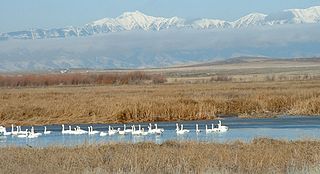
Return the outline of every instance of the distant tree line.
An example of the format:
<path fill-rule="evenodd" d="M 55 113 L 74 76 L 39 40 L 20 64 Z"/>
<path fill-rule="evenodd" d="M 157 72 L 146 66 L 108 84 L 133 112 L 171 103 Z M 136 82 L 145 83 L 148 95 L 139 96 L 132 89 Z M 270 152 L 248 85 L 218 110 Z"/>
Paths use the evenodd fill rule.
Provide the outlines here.
<path fill-rule="evenodd" d="M 158 84 L 166 82 L 166 78 L 160 74 L 150 74 L 140 71 L 134 71 L 136 72 L 120 73 L 79 73 L 57 74 L 38 74 L 16 75 L 0 75 L 0 87 L 15 87 L 38 86 L 43 86 L 64 85 L 74 85 L 107 84 L 134 84 L 149 83 Z"/>

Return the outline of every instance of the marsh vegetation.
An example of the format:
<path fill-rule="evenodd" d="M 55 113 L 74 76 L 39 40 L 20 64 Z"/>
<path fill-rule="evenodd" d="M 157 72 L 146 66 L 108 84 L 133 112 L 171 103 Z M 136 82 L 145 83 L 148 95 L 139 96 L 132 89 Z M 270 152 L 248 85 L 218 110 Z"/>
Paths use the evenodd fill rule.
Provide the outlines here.
<path fill-rule="evenodd" d="M 21 147 L 14 147 L 0 148 L 0 173 L 87 173 L 318 173 L 320 162 L 320 142 L 308 140 L 304 141 L 282 141 L 262 138 L 256 139 L 249 143 L 237 142 L 223 144 L 213 143 L 185 142 L 177 142 L 171 141 L 160 144 L 148 143 L 128 144 L 122 143 L 99 145 L 84 145 L 70 148 L 64 147 L 51 147 L 43 148 Z"/>

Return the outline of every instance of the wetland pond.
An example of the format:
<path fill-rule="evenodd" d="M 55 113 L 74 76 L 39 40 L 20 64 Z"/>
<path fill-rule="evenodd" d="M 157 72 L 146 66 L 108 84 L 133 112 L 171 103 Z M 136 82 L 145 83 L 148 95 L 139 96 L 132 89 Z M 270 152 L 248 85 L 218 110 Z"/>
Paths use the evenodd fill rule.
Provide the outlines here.
<path fill-rule="evenodd" d="M 274 118 L 241 118 L 231 117 L 222 119 L 222 125 L 225 125 L 229 127 L 229 131 L 222 133 L 205 133 L 205 124 L 211 129 L 211 124 L 217 124 L 218 120 L 187 121 L 177 122 L 158 122 L 158 128 L 163 128 L 164 132 L 160 135 L 151 134 L 145 135 L 134 135 L 130 134 L 122 135 L 117 134 L 109 136 L 101 136 L 98 134 L 93 135 L 83 134 L 79 135 L 63 134 L 61 125 L 47 125 L 47 130 L 52 132 L 49 134 L 43 134 L 36 138 L 19 138 L 16 136 L 9 135 L 5 136 L 0 136 L 0 147 L 15 146 L 43 147 L 52 146 L 73 146 L 87 144 L 98 144 L 123 142 L 127 143 L 148 142 L 162 143 L 169 140 L 180 141 L 218 142 L 221 143 L 230 142 L 238 140 L 247 142 L 252 140 L 255 138 L 267 138 L 287 140 L 320 140 L 320 117 L 314 116 L 282 116 Z M 109 125 L 116 129 L 123 129 L 123 124 L 82 124 L 80 125 L 71 125 L 72 127 L 79 126 L 84 130 L 88 130 L 88 126 L 93 126 L 94 131 L 100 131 L 107 132 Z M 190 132 L 182 135 L 176 135 L 176 123 L 183 124 L 184 128 L 190 130 Z M 42 133 L 45 130 L 43 126 L 35 126 L 34 131 Z M 146 130 L 149 123 L 134 123 L 137 128 L 139 124 Z M 196 133 L 195 128 L 196 123 L 201 131 L 200 133 Z M 30 130 L 31 126 L 22 126 L 22 130 L 26 129 Z M 126 124 L 127 128 L 131 128 L 131 124 Z M 7 127 L 9 133 L 12 129 Z M 65 125 L 67 129 L 69 125 Z"/>

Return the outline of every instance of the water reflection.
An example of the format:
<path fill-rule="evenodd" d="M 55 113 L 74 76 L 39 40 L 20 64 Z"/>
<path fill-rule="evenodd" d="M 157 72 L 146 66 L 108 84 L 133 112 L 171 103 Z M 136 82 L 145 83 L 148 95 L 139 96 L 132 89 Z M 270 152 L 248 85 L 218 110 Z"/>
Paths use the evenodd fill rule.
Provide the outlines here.
<path fill-rule="evenodd" d="M 265 137 L 269 138 L 290 140 L 313 139 L 320 139 L 320 117 L 279 117 L 281 118 L 265 119 L 250 119 L 228 118 L 223 120 L 223 124 L 229 126 L 230 130 L 224 133 L 205 133 L 205 125 L 217 124 L 217 121 L 198 121 L 180 122 L 185 128 L 190 130 L 189 134 L 177 135 L 175 131 L 175 122 L 159 122 L 157 127 L 166 129 L 162 135 L 156 135 L 136 136 L 129 134 L 100 137 L 99 134 L 91 135 L 86 134 L 78 135 L 61 134 L 61 125 L 47 125 L 47 130 L 53 131 L 51 134 L 39 136 L 40 137 L 34 139 L 18 138 L 15 136 L 0 136 L 0 147 L 11 146 L 30 146 L 34 147 L 57 146 L 73 146 L 85 144 L 94 144 L 116 142 L 138 143 L 139 142 L 150 142 L 161 143 L 168 140 L 183 141 L 216 142 L 228 142 L 238 140 L 249 141 L 257 137 Z M 95 124 L 97 125 L 92 125 L 94 130 L 103 131 L 107 131 L 109 125 Z M 200 133 L 195 133 L 195 124 L 199 124 L 201 131 Z M 36 132 L 44 132 L 44 127 L 35 127 Z M 123 128 L 123 125 L 111 124 L 115 128 Z M 148 123 L 140 123 L 143 128 L 147 129 Z M 88 128 L 88 125 L 79 125 L 83 129 Z M 31 128 L 29 127 L 22 127 L 23 130 Z M 7 131 L 11 131 L 10 127 Z M 131 125 L 127 125 L 129 128 Z"/>

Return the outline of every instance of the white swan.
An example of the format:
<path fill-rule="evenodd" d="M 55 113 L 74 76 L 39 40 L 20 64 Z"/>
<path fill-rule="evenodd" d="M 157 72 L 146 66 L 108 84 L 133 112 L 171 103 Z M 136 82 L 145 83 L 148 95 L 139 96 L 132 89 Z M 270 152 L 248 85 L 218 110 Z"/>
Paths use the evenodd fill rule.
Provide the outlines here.
<path fill-rule="evenodd" d="M 150 122 L 148 128 L 148 133 L 151 134 L 158 134 L 158 135 L 163 133 L 164 131 L 164 129 L 162 128 L 158 128 L 158 126 L 159 125 L 155 124 L 154 123 L 155 127 L 156 128 L 152 129 L 152 125 Z"/>
<path fill-rule="evenodd" d="M 60 133 L 65 134 L 71 134 L 71 126 L 69 126 L 69 130 L 65 130 L 65 128 L 64 124 L 60 125 L 62 126 L 62 132 Z"/>
<path fill-rule="evenodd" d="M 101 131 L 100 134 L 100 136 L 106 136 L 108 134 L 105 132 Z"/>
<path fill-rule="evenodd" d="M 208 127 L 209 126 L 205 125 L 205 129 L 206 133 L 211 133 L 212 131 L 212 129 L 208 129 Z"/>
<path fill-rule="evenodd" d="M 140 134 L 144 136 L 148 135 L 149 134 L 148 131 L 144 131 L 144 127 L 143 129 L 142 127 L 141 132 Z"/>
<path fill-rule="evenodd" d="M 14 129 L 14 125 L 12 123 L 11 128 L 11 135 L 18 135 L 18 128 L 15 132 Z"/>
<path fill-rule="evenodd" d="M 219 120 L 219 124 L 218 122 L 217 127 L 213 127 L 213 123 L 212 126 L 212 132 L 227 132 L 229 130 L 228 126 L 222 126 L 221 120 Z"/>
<path fill-rule="evenodd" d="M 197 134 L 201 132 L 200 131 L 198 124 L 196 124 L 196 132 Z"/>
<path fill-rule="evenodd" d="M 28 133 L 26 138 L 36 138 L 40 136 L 42 134 L 40 133 L 35 133 L 34 131 L 34 127 L 32 127 L 30 132 Z"/>
<path fill-rule="evenodd" d="M 47 127 L 45 125 L 44 127 L 44 133 L 42 134 L 51 134 L 51 131 L 47 131 Z"/>
<path fill-rule="evenodd" d="M 5 136 L 11 135 L 12 133 L 11 132 L 7 132 L 5 127 L 4 126 L 0 126 L 0 136 L 4 135 Z"/>
<path fill-rule="evenodd" d="M 92 126 L 89 126 L 88 129 L 88 134 L 91 135 L 97 134 L 100 132 L 98 131 L 94 131 Z"/>
<path fill-rule="evenodd" d="M 176 127 L 176 133 L 179 134 L 184 134 L 189 132 L 189 130 L 185 129 L 183 129 L 183 124 L 181 124 L 181 128 L 179 130 L 179 126 L 177 122 Z"/>
<path fill-rule="evenodd" d="M 6 134 L 7 132 L 6 133 L 6 128 L 2 126 L 0 126 L 0 136 L 2 136 Z M 11 133 L 10 134 L 11 136 Z"/>
<path fill-rule="evenodd" d="M 111 136 L 116 134 L 117 132 L 117 130 L 114 130 L 113 127 L 112 128 L 109 124 L 108 131 L 108 135 Z"/>
<path fill-rule="evenodd" d="M 132 129 L 126 129 L 126 125 L 124 123 L 124 129 L 125 133 L 131 133 L 132 131 Z"/>
<path fill-rule="evenodd" d="M 127 133 L 126 130 L 126 125 L 124 124 L 123 130 L 120 130 L 120 128 L 118 128 L 118 134 L 121 135 L 125 135 Z"/>
<path fill-rule="evenodd" d="M 19 138 L 27 138 L 28 137 L 28 133 L 26 134 L 22 134 L 16 136 Z M 27 133 L 28 131 L 28 129 L 26 129 Z"/>
<path fill-rule="evenodd" d="M 134 124 L 132 127 L 132 135 L 140 135 L 141 133 L 141 125 L 139 125 L 139 129 L 137 131 Z"/>
<path fill-rule="evenodd" d="M 37 133 L 34 131 L 34 127 L 32 127 L 31 130 L 30 134 L 32 134 L 36 136 L 39 136 L 43 134 L 41 133 Z"/>
<path fill-rule="evenodd" d="M 18 135 L 21 135 L 28 134 L 28 129 L 27 129 L 24 131 L 22 131 L 21 126 L 18 126 Z"/>
<path fill-rule="evenodd" d="M 73 130 L 75 131 L 72 131 L 72 134 L 79 135 L 87 133 L 87 131 L 83 130 L 78 126 L 75 126 L 77 127 Z"/>

